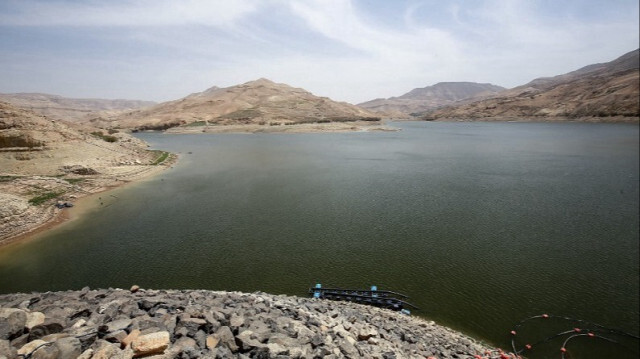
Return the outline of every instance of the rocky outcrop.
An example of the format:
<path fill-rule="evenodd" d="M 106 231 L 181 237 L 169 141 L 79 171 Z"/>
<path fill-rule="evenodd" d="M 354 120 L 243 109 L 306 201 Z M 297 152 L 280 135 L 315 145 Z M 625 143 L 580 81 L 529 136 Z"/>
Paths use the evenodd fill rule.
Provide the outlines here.
<path fill-rule="evenodd" d="M 115 289 L 95 290 L 85 289 L 78 291 L 0 295 L 0 358 L 16 358 L 20 355 L 36 358 L 132 358 L 152 356 L 156 358 L 415 358 L 449 358 L 500 357 L 501 353 L 485 346 L 468 337 L 431 322 L 382 309 L 348 303 L 256 293 L 220 292 L 197 290 L 184 291 L 172 290 Z"/>

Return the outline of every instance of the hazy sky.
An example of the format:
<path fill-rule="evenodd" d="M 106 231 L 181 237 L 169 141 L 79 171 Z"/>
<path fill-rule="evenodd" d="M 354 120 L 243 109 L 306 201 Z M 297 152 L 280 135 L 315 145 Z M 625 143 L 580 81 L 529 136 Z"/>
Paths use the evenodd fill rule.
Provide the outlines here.
<path fill-rule="evenodd" d="M 123 98 L 162 101 L 176 99 L 214 86 L 225 87 L 264 77 L 338 100 L 356 103 L 379 97 L 398 96 L 412 89 L 446 81 L 488 82 L 507 87 L 519 86 L 537 77 L 558 75 L 593 63 L 606 62 L 639 47 L 639 9 L 637 0 L 356 0 L 0 0 L 0 92 L 43 92 L 72 97 Z"/>

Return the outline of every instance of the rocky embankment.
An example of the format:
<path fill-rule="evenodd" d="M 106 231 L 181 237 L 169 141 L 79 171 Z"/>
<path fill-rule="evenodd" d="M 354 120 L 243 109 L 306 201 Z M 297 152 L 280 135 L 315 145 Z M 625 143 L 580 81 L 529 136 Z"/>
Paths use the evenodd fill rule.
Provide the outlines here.
<path fill-rule="evenodd" d="M 481 358 L 499 358 L 505 354 L 483 345 L 466 336 L 431 322 L 382 309 L 348 303 L 256 293 L 220 292 L 197 290 L 142 290 L 135 286 L 130 290 L 112 289 L 38 293 L 0 295 L 0 358 L 133 358 L 142 357 L 165 358 Z"/>

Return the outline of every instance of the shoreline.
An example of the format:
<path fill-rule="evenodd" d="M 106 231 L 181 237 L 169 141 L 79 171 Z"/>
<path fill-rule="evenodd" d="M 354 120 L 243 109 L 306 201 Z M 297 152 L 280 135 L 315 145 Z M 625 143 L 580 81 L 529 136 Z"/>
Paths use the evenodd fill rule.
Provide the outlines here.
<path fill-rule="evenodd" d="M 206 125 L 173 127 L 163 132 L 169 134 L 222 133 L 336 133 L 359 132 L 390 131 L 398 131 L 399 129 L 387 125 L 387 121 L 367 122 L 369 121 L 352 121 L 350 122 L 310 123 L 281 124 L 277 125 L 244 124 L 234 125 Z"/>
<path fill-rule="evenodd" d="M 427 119 L 419 119 L 416 121 L 435 122 L 503 122 L 526 123 L 596 123 L 617 124 L 621 124 L 625 123 L 630 124 L 640 124 L 640 117 L 624 116 L 598 117 L 578 117 L 574 118 L 558 116 L 492 116 L 490 117 L 439 117 Z"/>
<path fill-rule="evenodd" d="M 38 216 L 31 225 L 27 224 L 24 228 L 19 228 L 14 231 L 10 229 L 0 239 L 0 250 L 5 250 L 13 246 L 28 242 L 36 239 L 53 229 L 58 228 L 77 219 L 95 206 L 83 205 L 94 196 L 127 186 L 127 185 L 140 183 L 153 177 L 172 167 L 178 160 L 178 155 L 172 154 L 163 163 L 156 165 L 144 165 L 143 169 L 124 179 L 111 175 L 92 177 L 90 184 L 97 184 L 97 187 L 86 186 L 83 188 L 77 185 L 63 196 L 73 199 L 74 207 L 61 209 L 56 209 L 53 204 L 48 202 L 39 206 L 31 206 L 32 213 L 27 214 Z M 32 176 L 37 177 L 47 178 L 44 176 Z"/>

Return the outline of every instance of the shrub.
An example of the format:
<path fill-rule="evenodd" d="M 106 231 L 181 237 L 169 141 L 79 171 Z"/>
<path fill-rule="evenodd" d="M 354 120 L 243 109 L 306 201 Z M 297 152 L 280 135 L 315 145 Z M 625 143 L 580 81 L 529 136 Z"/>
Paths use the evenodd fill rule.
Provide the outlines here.
<path fill-rule="evenodd" d="M 92 135 L 103 140 L 107 142 L 113 143 L 118 141 L 117 137 L 103 134 L 101 131 L 96 131 L 98 132 L 91 132 L 91 136 Z"/>
<path fill-rule="evenodd" d="M 47 192 L 39 195 L 28 200 L 30 201 L 27 201 L 33 205 L 39 205 L 46 202 L 47 201 L 57 197 L 64 193 L 64 191 L 61 191 L 57 192 Z"/>

